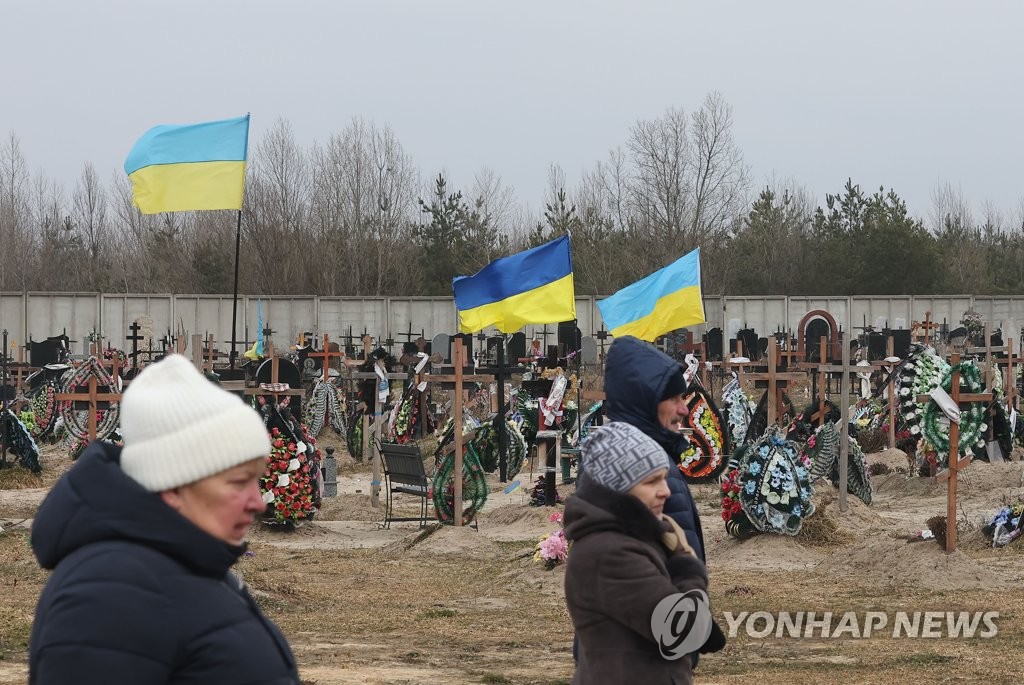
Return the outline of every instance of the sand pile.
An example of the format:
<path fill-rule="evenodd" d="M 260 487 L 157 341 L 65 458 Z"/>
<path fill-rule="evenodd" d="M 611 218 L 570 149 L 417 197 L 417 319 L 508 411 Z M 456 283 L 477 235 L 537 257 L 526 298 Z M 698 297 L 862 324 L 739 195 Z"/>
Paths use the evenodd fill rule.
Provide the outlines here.
<path fill-rule="evenodd" d="M 321 508 L 316 517 L 318 520 L 339 521 L 372 521 L 383 522 L 386 506 L 385 493 L 380 494 L 380 508 L 373 508 L 370 503 L 370 494 L 346 494 L 339 493 L 338 497 L 322 498 Z M 403 506 L 403 502 L 396 498 L 396 513 L 414 509 L 409 515 L 419 515 L 419 498 L 414 501 L 410 498 L 411 506 Z"/>
<path fill-rule="evenodd" d="M 729 537 L 708 546 L 707 555 L 709 569 L 713 572 L 717 568 L 728 567 L 734 569 L 753 569 L 770 571 L 807 569 L 815 567 L 823 557 L 822 552 L 802 545 L 793 537 L 768 534 L 764 534 L 742 541 Z"/>
<path fill-rule="evenodd" d="M 816 570 L 819 574 L 855 577 L 863 581 L 880 583 L 887 586 L 923 588 L 939 590 L 1001 589 L 1007 587 L 1004 580 L 959 549 L 952 554 L 948 554 L 933 540 L 910 542 L 897 538 L 875 536 L 836 551 L 817 566 Z"/>

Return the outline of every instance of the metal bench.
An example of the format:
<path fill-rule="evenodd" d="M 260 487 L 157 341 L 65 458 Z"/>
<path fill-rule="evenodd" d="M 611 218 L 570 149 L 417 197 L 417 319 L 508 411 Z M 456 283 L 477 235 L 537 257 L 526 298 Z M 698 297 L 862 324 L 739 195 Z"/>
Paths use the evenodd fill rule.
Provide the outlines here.
<path fill-rule="evenodd" d="M 427 526 L 429 509 L 432 503 L 430 495 L 430 479 L 424 468 L 422 455 L 418 446 L 411 444 L 379 443 L 384 476 L 384 488 L 387 499 L 385 518 L 382 527 L 389 528 L 392 521 L 420 521 L 420 527 Z M 394 517 L 394 494 L 403 494 L 419 497 L 421 501 L 420 517 Z"/>

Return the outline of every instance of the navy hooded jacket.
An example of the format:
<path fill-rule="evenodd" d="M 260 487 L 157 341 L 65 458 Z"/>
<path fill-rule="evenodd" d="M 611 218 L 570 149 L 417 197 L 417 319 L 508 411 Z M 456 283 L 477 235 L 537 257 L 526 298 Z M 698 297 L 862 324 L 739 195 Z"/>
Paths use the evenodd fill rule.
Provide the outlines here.
<path fill-rule="evenodd" d="M 669 460 L 668 483 L 671 493 L 664 506 L 664 513 L 672 517 L 685 531 L 688 541 L 702 561 L 705 557 L 703 536 L 698 512 L 686 482 L 678 466 L 680 454 L 690 445 L 685 437 L 662 426 L 658 419 L 657 408 L 671 376 L 681 371 L 679 363 L 650 344 L 631 336 L 615 338 L 608 351 L 604 383 L 605 399 L 604 410 L 609 420 L 630 423 L 658 442 L 665 450 Z"/>
<path fill-rule="evenodd" d="M 32 528 L 32 547 L 42 567 L 54 570 L 38 602 L 30 643 L 30 685 L 88 685 L 216 683 L 223 685 L 297 685 L 299 680 L 293 653 L 276 627 L 262 613 L 239 579 L 228 571 L 246 548 L 227 544 L 203 531 L 125 474 L 119 465 L 120 447 L 95 441 L 42 502 Z"/>

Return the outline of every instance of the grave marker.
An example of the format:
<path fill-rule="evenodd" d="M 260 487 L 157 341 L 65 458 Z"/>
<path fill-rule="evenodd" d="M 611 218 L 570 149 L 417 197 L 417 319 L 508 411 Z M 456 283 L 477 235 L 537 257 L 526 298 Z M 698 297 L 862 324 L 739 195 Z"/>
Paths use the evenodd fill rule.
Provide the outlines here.
<path fill-rule="evenodd" d="M 972 458 L 969 454 L 960 460 L 959 441 L 959 422 L 949 421 L 949 443 L 948 468 L 935 476 L 937 482 L 947 481 L 946 546 L 946 552 L 951 554 L 956 550 L 957 540 L 957 492 L 959 471 L 969 466 Z M 952 367 L 950 396 L 959 409 L 964 404 L 979 402 L 990 403 L 994 397 L 991 392 L 977 393 L 961 393 L 959 366 L 961 358 L 959 353 L 954 353 L 949 360 Z M 916 401 L 926 403 L 933 400 L 930 395 L 918 395 Z"/>

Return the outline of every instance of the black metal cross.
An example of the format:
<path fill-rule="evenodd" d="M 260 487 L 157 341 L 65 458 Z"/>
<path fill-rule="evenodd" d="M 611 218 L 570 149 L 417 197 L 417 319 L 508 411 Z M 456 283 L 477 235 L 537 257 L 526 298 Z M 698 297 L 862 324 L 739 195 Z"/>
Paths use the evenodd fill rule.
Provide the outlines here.
<path fill-rule="evenodd" d="M 128 327 L 132 334 L 126 337 L 126 340 L 131 341 L 132 349 L 132 363 L 133 369 L 137 369 L 138 347 L 138 342 L 144 338 L 139 333 L 141 327 L 136 320 Z"/>

